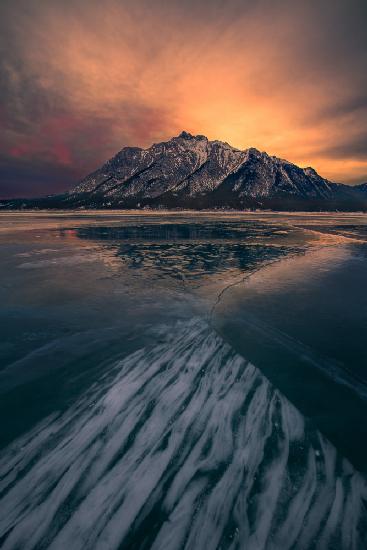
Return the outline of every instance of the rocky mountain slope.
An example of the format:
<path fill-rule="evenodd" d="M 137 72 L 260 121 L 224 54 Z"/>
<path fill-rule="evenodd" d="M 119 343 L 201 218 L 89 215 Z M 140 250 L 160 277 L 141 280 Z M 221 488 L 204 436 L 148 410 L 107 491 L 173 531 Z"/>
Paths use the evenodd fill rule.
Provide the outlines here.
<path fill-rule="evenodd" d="M 281 210 L 356 210 L 367 209 L 367 183 L 354 187 L 333 183 L 323 178 L 312 168 L 301 168 L 287 161 L 250 148 L 242 151 L 220 141 L 210 141 L 204 136 L 183 132 L 171 140 L 153 145 L 147 149 L 132 147 L 124 148 L 100 168 L 85 178 L 67 193 L 30 201 L 21 201 L 26 206 L 73 208 L 99 208 L 103 207 L 124 208 L 148 207 L 175 208 L 271 208 Z M 7 201 L 7 206 L 14 205 L 20 201 Z"/>

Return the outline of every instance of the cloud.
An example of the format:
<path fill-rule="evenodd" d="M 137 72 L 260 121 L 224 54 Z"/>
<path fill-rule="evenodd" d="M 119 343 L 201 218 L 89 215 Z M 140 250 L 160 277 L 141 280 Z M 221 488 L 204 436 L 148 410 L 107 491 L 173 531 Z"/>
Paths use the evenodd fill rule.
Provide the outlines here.
<path fill-rule="evenodd" d="M 322 153 L 326 156 L 334 158 L 347 158 L 354 159 L 362 161 L 367 158 L 367 131 L 363 131 L 365 132 L 347 138 L 345 141 L 341 140 L 336 144 L 326 146 Z"/>
<path fill-rule="evenodd" d="M 65 174 L 65 188 L 90 171 L 125 145 L 149 146 L 153 142 L 169 138 L 184 129 L 227 141 L 238 147 L 254 146 L 305 165 L 311 165 L 332 179 L 350 181 L 358 177 L 363 163 L 367 171 L 367 157 L 357 137 L 366 125 L 366 38 L 365 27 L 366 4 L 360 0 L 333 0 L 300 2 L 260 0 L 231 0 L 137 1 L 50 0 L 46 3 L 33 0 L 3 0 L 0 10 L 0 86 L 2 131 L 0 142 L 5 173 L 7 157 L 12 171 L 17 172 L 16 158 L 19 162 L 19 180 L 14 179 L 14 193 L 21 191 L 31 194 L 36 188 L 31 175 L 38 172 L 41 180 L 50 182 L 49 192 L 59 189 L 59 172 Z"/>

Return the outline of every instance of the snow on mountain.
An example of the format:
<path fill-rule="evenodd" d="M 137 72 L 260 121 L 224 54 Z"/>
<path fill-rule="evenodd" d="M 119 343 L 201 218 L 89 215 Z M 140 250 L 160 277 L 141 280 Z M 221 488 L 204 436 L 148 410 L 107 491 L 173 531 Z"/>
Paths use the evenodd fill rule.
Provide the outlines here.
<path fill-rule="evenodd" d="M 134 208 L 138 207 L 191 208 L 195 209 L 208 208 L 267 208 L 277 210 L 367 210 L 367 184 L 351 186 L 334 183 L 322 177 L 311 167 L 301 168 L 292 163 L 253 148 L 239 150 L 222 141 L 209 141 L 206 136 L 183 133 L 165 142 L 157 143 L 146 149 L 126 146 L 100 168 L 83 179 L 66 194 L 50 196 L 44 198 L 9 201 L 1 204 L 4 208 L 31 207 L 54 208 Z"/>
<path fill-rule="evenodd" d="M 126 147 L 97 171 L 88 176 L 69 192 L 69 196 L 75 197 L 86 195 L 92 200 L 106 200 L 120 205 L 136 203 L 156 203 L 160 201 L 168 205 L 198 201 L 209 205 L 218 201 L 218 206 L 233 202 L 236 198 L 241 202 L 250 202 L 254 199 L 259 199 L 286 196 L 303 198 L 328 199 L 333 193 L 328 181 L 321 177 L 311 168 L 302 169 L 284 160 L 270 156 L 253 148 L 242 151 L 220 141 L 209 141 L 205 136 L 199 135 L 195 136 L 183 131 L 180 135 L 166 142 L 155 144 L 147 149 Z"/>

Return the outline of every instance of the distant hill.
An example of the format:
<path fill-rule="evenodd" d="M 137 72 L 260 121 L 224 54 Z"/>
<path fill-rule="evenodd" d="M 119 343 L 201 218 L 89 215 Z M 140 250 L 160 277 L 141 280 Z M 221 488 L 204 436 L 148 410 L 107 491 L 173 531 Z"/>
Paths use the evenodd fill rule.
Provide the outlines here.
<path fill-rule="evenodd" d="M 2 208 L 61 208 L 65 209 L 84 208 L 179 208 L 200 209 L 213 208 L 295 210 L 315 211 L 320 210 L 367 210 L 367 183 L 353 187 L 331 182 L 323 178 L 311 167 L 301 168 L 289 162 L 253 148 L 239 150 L 222 141 L 210 141 L 203 135 L 192 135 L 183 131 L 179 136 L 162 143 L 154 144 L 148 149 L 129 147 L 124 148 L 100 168 L 86 177 L 67 193 L 35 199 L 21 199 L 1 201 Z"/>

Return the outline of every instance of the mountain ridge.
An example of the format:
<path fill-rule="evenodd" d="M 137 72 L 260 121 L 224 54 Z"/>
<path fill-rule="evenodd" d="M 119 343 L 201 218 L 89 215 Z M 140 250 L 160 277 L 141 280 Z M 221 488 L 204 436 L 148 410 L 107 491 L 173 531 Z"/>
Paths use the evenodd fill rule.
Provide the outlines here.
<path fill-rule="evenodd" d="M 210 141 L 205 135 L 193 135 L 184 131 L 167 141 L 156 143 L 145 149 L 138 147 L 125 147 L 96 170 L 84 178 L 64 194 L 32 199 L 2 201 L 2 207 L 15 208 L 21 204 L 26 207 L 63 208 L 175 208 L 208 209 L 213 208 L 297 210 L 367 210 L 367 183 L 354 187 L 332 182 L 322 177 L 311 167 L 302 168 L 284 159 L 269 155 L 253 147 L 241 150 L 219 140 Z"/>

